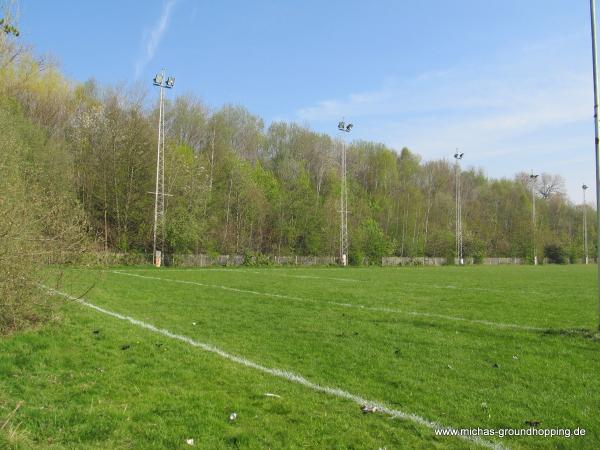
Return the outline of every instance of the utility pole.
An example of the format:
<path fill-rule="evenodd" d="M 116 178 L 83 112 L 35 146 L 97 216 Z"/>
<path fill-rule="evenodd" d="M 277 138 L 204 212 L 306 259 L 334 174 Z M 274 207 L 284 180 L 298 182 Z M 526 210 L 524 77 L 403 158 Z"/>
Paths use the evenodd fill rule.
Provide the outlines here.
<path fill-rule="evenodd" d="M 456 252 L 459 265 L 464 265 L 463 252 L 462 218 L 461 183 L 461 171 L 460 162 L 464 156 L 464 152 L 459 154 L 457 149 L 454 157 L 456 161 L 455 166 L 455 205 L 456 217 L 455 230 Z"/>
<path fill-rule="evenodd" d="M 583 221 L 584 243 L 584 263 L 587 265 L 589 262 L 588 244 L 587 225 L 587 212 L 586 195 L 586 191 L 589 187 L 585 184 L 582 185 L 583 197 Z"/>
<path fill-rule="evenodd" d="M 597 243 L 596 258 L 598 270 L 598 282 L 599 288 L 598 293 L 599 297 L 598 306 L 598 318 L 599 316 L 598 330 L 600 330 L 600 260 L 599 256 L 600 248 L 600 223 L 600 157 L 599 130 L 600 124 L 598 114 L 598 106 L 599 102 L 598 85 L 597 54 L 595 0 L 590 0 L 591 29 L 592 41 L 593 65 L 594 106 L 595 143 L 595 157 L 596 179 L 596 188 L 597 236 Z"/>
<path fill-rule="evenodd" d="M 153 239 L 153 264 L 157 267 L 162 266 L 162 254 L 165 238 L 165 194 L 164 190 L 165 162 L 164 151 L 165 143 L 164 116 L 164 89 L 174 87 L 174 77 L 168 77 L 165 81 L 165 73 L 164 69 L 160 73 L 156 75 L 153 81 L 154 85 L 160 88 L 159 115 L 156 173 L 155 199 L 154 216 Z M 159 234 L 161 239 L 160 246 L 160 251 L 158 242 Z"/>
<path fill-rule="evenodd" d="M 340 208 L 340 262 L 342 266 L 347 266 L 348 262 L 348 255 L 349 245 L 347 221 L 348 211 L 347 177 L 346 176 L 347 169 L 346 164 L 346 144 L 345 139 L 342 139 L 341 172 Z M 347 133 L 351 131 L 353 127 L 352 123 L 347 124 L 347 126 L 343 120 L 338 123 L 338 130 Z"/>
<path fill-rule="evenodd" d="M 533 258 L 533 262 L 534 266 L 538 265 L 538 261 L 536 243 L 536 221 L 535 198 L 535 187 L 536 181 L 540 174 L 533 174 L 533 171 L 530 175 L 530 179 L 532 199 L 532 242 Z"/>

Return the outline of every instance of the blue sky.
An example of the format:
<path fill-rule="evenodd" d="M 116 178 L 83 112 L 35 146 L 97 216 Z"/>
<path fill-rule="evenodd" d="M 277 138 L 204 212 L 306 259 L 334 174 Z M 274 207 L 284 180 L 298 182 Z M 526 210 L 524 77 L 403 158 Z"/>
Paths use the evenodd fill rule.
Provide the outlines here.
<path fill-rule="evenodd" d="M 582 183 L 594 185 L 593 120 L 589 2 L 585 0 L 493 0 L 373 1 L 209 1 L 181 0 L 111 1 L 21 0 L 19 25 L 24 39 L 40 52 L 55 55 L 68 77 L 81 82 L 92 77 L 104 84 L 146 85 L 151 96 L 151 78 L 162 67 L 176 77 L 176 92 L 195 94 L 215 109 L 226 103 L 240 104 L 264 118 L 267 125 L 274 120 L 296 121 L 318 131 L 334 134 L 341 115 L 355 123 L 352 137 L 383 142 L 396 149 L 407 146 L 427 159 L 450 157 L 458 146 L 465 154 L 465 165 L 480 167 L 491 177 L 511 177 L 520 170 L 562 174 L 570 197 L 579 203 Z"/>

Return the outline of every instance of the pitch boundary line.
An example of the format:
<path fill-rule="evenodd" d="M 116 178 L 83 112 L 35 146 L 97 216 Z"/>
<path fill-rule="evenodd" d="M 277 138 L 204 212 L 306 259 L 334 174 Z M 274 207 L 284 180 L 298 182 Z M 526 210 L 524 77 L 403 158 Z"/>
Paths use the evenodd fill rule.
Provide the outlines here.
<path fill-rule="evenodd" d="M 197 341 L 187 336 L 176 334 L 168 330 L 157 327 L 149 323 L 100 307 L 81 298 L 74 297 L 69 294 L 41 285 L 45 289 L 49 292 L 63 297 L 104 314 L 130 323 L 139 327 L 191 345 L 230 361 L 268 374 L 303 386 L 315 391 L 320 392 L 351 401 L 360 405 L 367 405 L 376 407 L 381 412 L 392 417 L 409 421 L 433 430 L 443 430 L 454 431 L 453 427 L 445 427 L 437 422 L 426 419 L 418 415 L 391 408 L 384 403 L 376 401 L 372 401 L 338 388 L 323 385 L 312 382 L 301 375 L 283 369 L 267 367 L 240 356 L 226 352 L 215 346 Z M 501 450 L 506 448 L 502 444 L 490 442 L 474 436 L 459 436 L 461 439 L 472 442 L 487 448 Z"/>
<path fill-rule="evenodd" d="M 418 287 L 438 289 L 448 289 L 458 291 L 471 291 L 490 292 L 506 294 L 514 292 L 538 295 L 550 295 L 541 291 L 524 290 L 521 288 L 513 288 L 510 290 L 497 289 L 472 286 L 443 285 L 435 284 L 426 284 L 401 281 L 403 285 Z M 238 269 L 232 268 L 214 267 L 195 267 L 175 269 L 169 268 L 166 272 L 184 272 L 197 273 L 202 271 L 237 272 L 241 273 L 266 274 L 265 270 Z M 295 275 L 284 273 L 275 273 L 278 271 L 282 271 L 286 269 L 277 269 L 268 273 L 270 275 L 303 279 L 318 279 L 349 282 L 368 283 L 373 280 L 333 277 L 325 277 L 314 275 Z M 127 268 L 128 271 L 144 272 L 155 271 L 155 269 L 147 268 Z M 312 270 L 334 270 L 337 268 L 322 268 L 306 267 L 303 269 Z M 71 270 L 88 270 L 82 269 L 72 268 Z"/>
<path fill-rule="evenodd" d="M 330 277 L 326 277 L 306 275 L 294 275 L 290 274 L 278 273 L 272 271 L 267 274 L 276 276 L 287 277 L 302 279 L 318 279 L 338 281 L 351 282 L 361 282 L 361 280 L 346 278 Z M 210 269 L 208 270 L 223 271 L 234 271 L 240 273 L 251 273 L 263 275 L 266 273 L 260 271 L 254 270 L 230 269 L 223 269 L 218 268 L 214 269 Z"/>
<path fill-rule="evenodd" d="M 481 287 L 448 285 L 428 284 L 420 284 L 412 282 L 405 282 L 402 284 L 409 285 L 415 287 L 427 287 L 437 289 L 449 289 L 453 290 L 464 291 L 468 290 L 473 291 L 490 292 L 506 294 L 510 291 L 500 289 L 486 288 Z M 514 288 L 513 291 L 517 291 L 521 293 L 533 294 L 540 295 L 545 295 L 537 291 L 523 290 L 524 289 Z"/>
<path fill-rule="evenodd" d="M 177 269 L 167 269 L 167 272 L 185 272 L 198 273 L 198 271 L 202 271 L 211 272 L 209 271 L 227 272 L 250 273 L 264 275 L 265 273 L 258 270 L 245 269 L 223 268 L 201 267 L 203 268 Z M 349 282 L 364 282 L 364 280 L 353 279 L 349 278 L 330 277 L 326 277 L 307 275 L 296 275 L 281 273 L 276 273 L 272 271 L 267 274 L 269 275 L 305 279 L 318 279 Z M 142 272 L 156 270 L 154 269 L 128 269 Z"/>
<path fill-rule="evenodd" d="M 404 311 L 399 309 L 383 307 L 372 307 L 359 304 L 345 303 L 329 301 L 319 301 L 314 299 L 264 292 L 235 288 L 222 285 L 217 285 L 185 280 L 180 280 L 150 276 L 118 271 L 109 271 L 112 273 L 121 275 L 155 280 L 194 285 L 256 295 L 311 303 L 320 304 L 328 304 L 340 307 L 371 311 L 394 313 L 422 317 L 426 317 L 470 323 L 503 329 L 514 329 L 539 332 L 548 330 L 545 328 L 532 326 L 473 319 L 447 315 L 414 311 Z"/>

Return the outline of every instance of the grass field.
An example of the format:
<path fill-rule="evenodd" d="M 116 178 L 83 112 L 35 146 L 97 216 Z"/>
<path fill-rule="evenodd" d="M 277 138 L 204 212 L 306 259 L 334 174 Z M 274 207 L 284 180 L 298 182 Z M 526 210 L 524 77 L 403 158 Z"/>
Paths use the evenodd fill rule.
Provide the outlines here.
<path fill-rule="evenodd" d="M 0 340 L 0 448 L 190 448 L 185 439 L 194 439 L 195 448 L 366 448 L 483 448 L 496 445 L 513 448 L 600 448 L 600 337 L 592 331 L 597 325 L 595 266 L 492 267 L 477 266 L 429 268 L 313 268 L 161 269 L 122 267 L 106 270 L 66 269 L 57 289 L 86 301 L 88 306 L 56 295 L 59 319 L 44 327 Z M 478 440 L 435 435 L 435 426 L 484 429 L 529 428 L 528 421 L 540 422 L 536 429 L 586 429 L 585 436 L 557 437 L 482 437 Z M 361 404 L 380 407 L 377 413 L 361 413 Z M 52 275 L 46 283 L 55 287 Z"/>

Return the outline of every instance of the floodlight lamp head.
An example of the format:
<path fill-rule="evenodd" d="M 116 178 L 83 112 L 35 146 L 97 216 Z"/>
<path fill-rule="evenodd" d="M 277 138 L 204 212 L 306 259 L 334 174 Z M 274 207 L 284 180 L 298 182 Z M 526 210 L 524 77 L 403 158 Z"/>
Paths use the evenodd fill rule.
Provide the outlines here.
<path fill-rule="evenodd" d="M 154 85 L 161 86 L 163 82 L 163 75 L 159 73 L 155 76 L 153 81 Z"/>
<path fill-rule="evenodd" d="M 353 125 L 354 124 L 350 123 L 346 126 L 345 130 L 346 132 L 350 132 L 353 127 Z"/>
<path fill-rule="evenodd" d="M 587 190 L 588 188 L 589 187 L 585 184 L 583 184 L 582 187 L 583 190 Z"/>
<path fill-rule="evenodd" d="M 346 130 L 345 129 L 345 125 L 344 121 L 340 121 L 338 124 L 338 129 L 342 131 Z"/>
<path fill-rule="evenodd" d="M 462 159 L 464 155 L 464 153 L 460 153 L 459 158 L 460 159 Z"/>
<path fill-rule="evenodd" d="M 168 77 L 166 81 L 166 87 L 171 88 L 174 86 L 175 77 Z"/>

